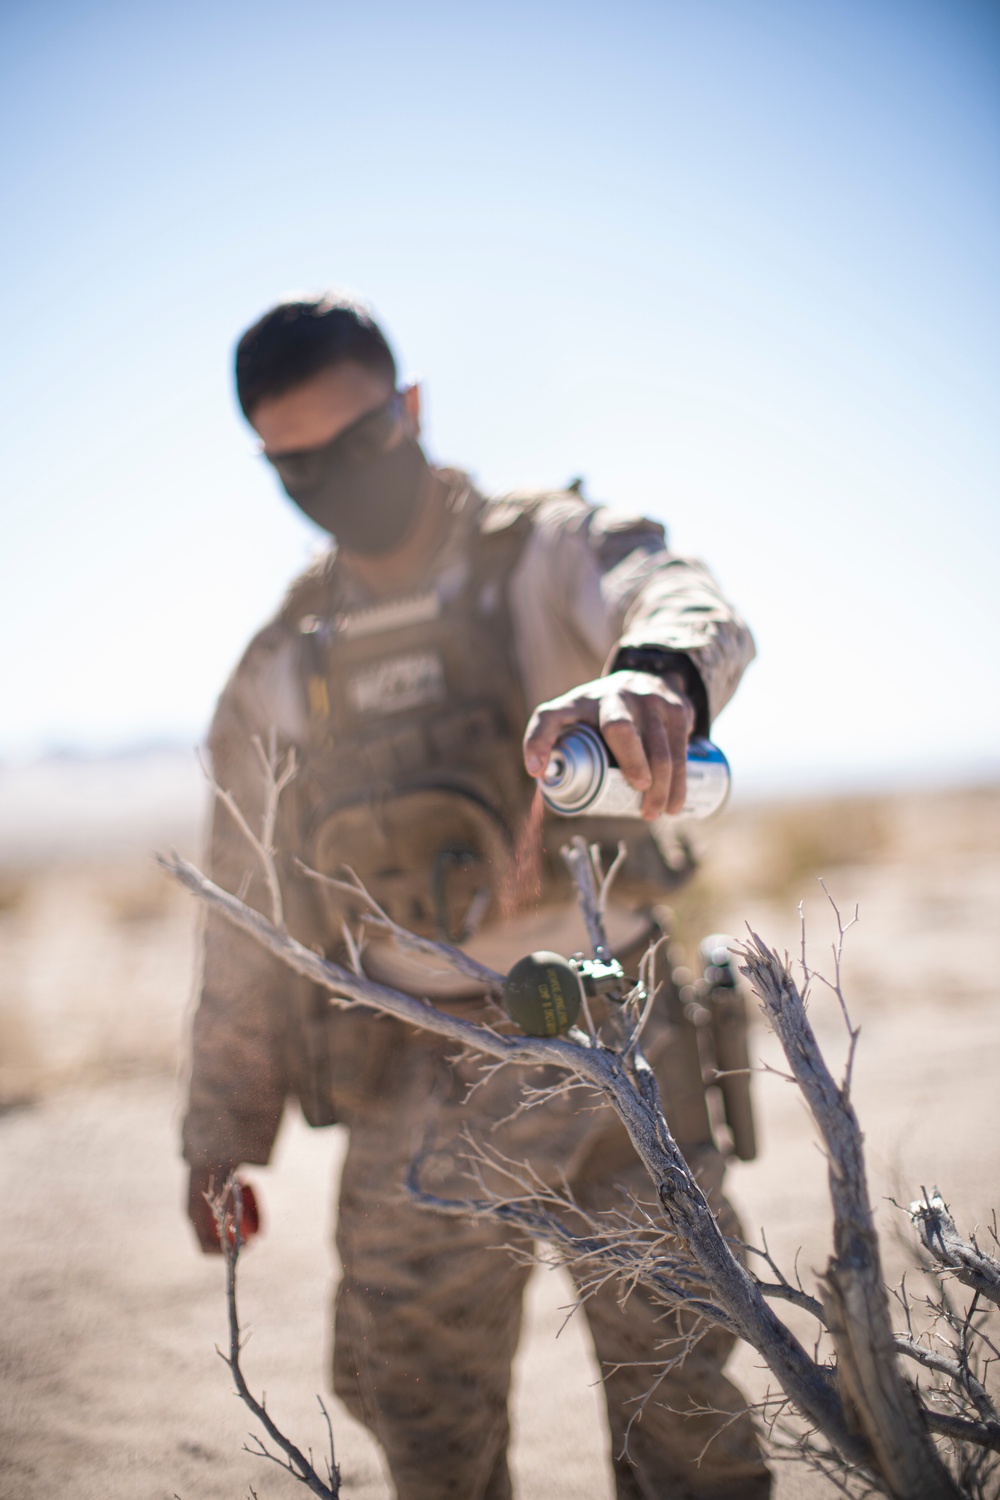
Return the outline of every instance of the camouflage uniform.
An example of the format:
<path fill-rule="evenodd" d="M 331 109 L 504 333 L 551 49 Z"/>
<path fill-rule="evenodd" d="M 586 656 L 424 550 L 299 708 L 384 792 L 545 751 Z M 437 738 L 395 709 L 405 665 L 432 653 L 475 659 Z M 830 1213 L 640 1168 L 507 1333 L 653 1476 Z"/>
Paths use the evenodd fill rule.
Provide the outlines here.
<path fill-rule="evenodd" d="M 214 773 L 254 821 L 261 809 L 262 785 L 252 740 L 258 734 L 296 748 L 304 770 L 282 797 L 278 835 L 288 926 L 303 941 L 338 956 L 338 902 L 301 872 L 295 858 L 328 870 L 349 861 L 408 926 L 457 937 L 507 965 L 531 947 L 582 948 L 583 936 L 541 942 L 499 917 L 494 899 L 474 936 L 460 930 L 483 873 L 504 857 L 487 797 L 500 798 L 509 822 L 526 808 L 531 786 L 516 751 L 528 708 L 600 675 L 623 645 L 658 646 L 689 656 L 704 687 L 700 731 L 728 700 L 753 652 L 751 638 L 702 565 L 669 554 L 659 525 L 615 516 L 568 493 L 485 501 L 459 474 L 447 473 L 453 521 L 420 596 L 376 605 L 331 557 L 297 582 L 277 618 L 255 638 L 222 695 L 209 738 Z M 337 1240 L 343 1264 L 335 1328 L 334 1389 L 384 1446 L 400 1500 L 496 1500 L 509 1494 L 506 1403 L 526 1268 L 492 1246 L 525 1244 L 524 1237 L 485 1221 L 446 1217 L 415 1204 L 404 1189 L 408 1163 L 422 1150 L 422 1184 L 440 1197 L 470 1196 L 459 1162 L 461 1133 L 469 1129 L 551 1181 L 567 1178 L 582 1208 L 600 1210 L 649 1193 L 648 1181 L 611 1109 L 562 1094 L 511 1121 L 524 1073 L 503 1068 L 465 1098 L 481 1064 L 455 1061 L 440 1041 L 357 1007 L 333 1011 L 314 989 L 213 915 L 207 920 L 201 1000 L 195 1020 L 185 1156 L 193 1165 L 267 1162 L 287 1096 L 297 1097 L 311 1124 L 345 1121 L 351 1133 L 341 1192 Z M 585 1304 L 605 1380 L 619 1497 L 765 1496 L 769 1484 L 746 1416 L 725 1427 L 696 1462 L 720 1422 L 704 1410 L 740 1411 L 742 1399 L 720 1372 L 731 1341 L 712 1332 L 662 1385 L 629 1435 L 627 1458 L 621 1456 L 626 1423 L 649 1380 L 648 1363 L 679 1320 L 636 1290 L 622 1311 L 607 1287 Z M 723 1161 L 712 1143 L 691 1029 L 669 1006 L 656 1016 L 648 1038 L 672 1125 L 726 1226 L 736 1223 L 721 1193 Z M 219 805 L 214 818 L 210 867 L 215 880 L 266 910 L 259 876 L 230 814 Z M 642 909 L 671 879 L 662 861 L 650 877 L 650 848 L 636 844 L 633 906 Z M 540 937 L 574 918 L 549 857 Z M 648 920 L 624 909 L 616 918 L 623 942 L 648 931 Z M 440 1002 L 475 1014 L 477 999 L 441 991 Z M 412 980 L 415 992 L 433 992 L 434 975 Z M 423 869 L 437 838 L 433 880 Z"/>

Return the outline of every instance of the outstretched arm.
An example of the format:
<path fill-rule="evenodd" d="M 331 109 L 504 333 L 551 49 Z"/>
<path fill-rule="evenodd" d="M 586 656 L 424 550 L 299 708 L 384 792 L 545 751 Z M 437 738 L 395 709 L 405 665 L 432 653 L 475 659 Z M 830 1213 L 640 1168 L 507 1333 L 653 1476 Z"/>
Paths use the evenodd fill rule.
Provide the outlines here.
<path fill-rule="evenodd" d="M 530 719 L 525 739 L 525 765 L 532 776 L 543 772 L 556 738 L 571 722 L 585 722 L 601 730 L 629 782 L 644 793 L 642 812 L 646 818 L 679 811 L 685 798 L 685 750 L 691 733 L 706 735 L 713 719 L 729 699 L 754 652 L 752 636 L 702 563 L 670 553 L 660 524 L 639 518 L 623 518 L 569 496 L 555 498 L 542 510 L 516 585 L 525 636 L 539 642 L 546 635 L 541 613 L 532 601 L 545 600 L 545 611 L 557 613 L 556 648 L 537 671 L 539 705 Z M 580 672 L 572 687 L 552 692 L 561 665 L 589 660 L 605 664 L 601 676 Z"/>

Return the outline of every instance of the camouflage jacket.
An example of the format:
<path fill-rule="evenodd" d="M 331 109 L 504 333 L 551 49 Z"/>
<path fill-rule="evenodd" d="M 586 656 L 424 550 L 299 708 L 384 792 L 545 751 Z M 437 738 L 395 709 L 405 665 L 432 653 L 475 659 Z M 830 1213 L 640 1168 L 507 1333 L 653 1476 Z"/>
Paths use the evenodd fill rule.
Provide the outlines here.
<path fill-rule="evenodd" d="M 459 580 L 484 517 L 531 516 L 507 582 L 509 626 L 525 704 L 542 703 L 608 670 L 622 646 L 660 646 L 687 656 L 704 686 L 702 733 L 731 697 L 755 650 L 749 632 L 702 563 L 670 553 L 662 526 L 647 519 L 623 517 L 568 492 L 484 500 L 463 476 L 448 471 L 454 520 L 428 573 L 426 585 L 446 590 Z M 185 1158 L 194 1165 L 268 1161 L 287 1097 L 298 1096 L 313 1123 L 325 1123 L 321 1110 L 311 1110 L 303 1038 L 318 1005 L 314 988 L 212 913 L 205 923 L 200 999 L 193 1027 L 188 1109 L 183 1132 Z M 220 697 L 208 739 L 214 777 L 236 800 L 251 824 L 259 826 L 264 789 L 254 737 L 273 738 L 279 749 L 304 746 L 308 739 L 308 706 L 302 685 L 300 621 L 336 582 L 339 601 L 361 610 L 372 602 L 331 553 L 294 583 L 278 615 L 254 637 Z M 277 837 L 288 928 L 303 941 L 330 952 L 314 889 L 296 867 L 309 783 L 293 782 L 282 797 Z M 213 880 L 267 912 L 267 897 L 252 853 L 227 808 L 215 804 L 208 863 Z M 339 1021 L 337 1045 L 356 1091 L 376 1086 L 365 1060 L 378 1052 L 378 1028 L 395 1025 L 365 1015 Z"/>

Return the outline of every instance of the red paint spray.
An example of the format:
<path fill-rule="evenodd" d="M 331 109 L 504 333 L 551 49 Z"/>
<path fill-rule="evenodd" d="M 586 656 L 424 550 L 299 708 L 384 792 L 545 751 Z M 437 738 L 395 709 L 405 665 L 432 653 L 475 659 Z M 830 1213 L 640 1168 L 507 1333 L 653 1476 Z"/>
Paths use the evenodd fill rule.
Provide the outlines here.
<path fill-rule="evenodd" d="M 545 808 L 540 788 L 536 786 L 531 805 L 519 831 L 514 847 L 510 869 L 501 894 L 500 909 L 502 917 L 509 918 L 537 906 L 541 896 L 542 833 Z"/>

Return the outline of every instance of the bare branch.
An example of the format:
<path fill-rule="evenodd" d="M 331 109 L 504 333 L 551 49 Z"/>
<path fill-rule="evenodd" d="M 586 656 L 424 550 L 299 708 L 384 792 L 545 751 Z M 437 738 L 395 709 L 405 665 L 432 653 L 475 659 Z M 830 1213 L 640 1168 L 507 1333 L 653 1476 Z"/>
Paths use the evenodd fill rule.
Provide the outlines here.
<path fill-rule="evenodd" d="M 911 1337 L 897 1335 L 895 1342 L 897 1350 L 902 1354 L 930 1369 L 945 1375 L 965 1391 L 975 1406 L 982 1421 L 994 1429 L 996 1437 L 1000 1441 L 1000 1419 L 994 1404 L 985 1388 L 963 1361 L 951 1358 L 935 1350 L 929 1349 Z"/>
<path fill-rule="evenodd" d="M 692 1290 L 701 1284 L 701 1272 L 689 1258 L 649 1254 L 639 1242 L 635 1224 L 622 1220 L 616 1229 L 613 1215 L 601 1222 L 523 1168 L 485 1147 L 476 1145 L 473 1166 L 484 1165 L 507 1176 L 523 1191 L 508 1198 L 486 1190 L 480 1172 L 472 1172 L 487 1196 L 474 1199 L 446 1199 L 427 1192 L 419 1183 L 425 1152 L 411 1162 L 407 1182 L 408 1190 L 417 1201 L 440 1212 L 463 1217 L 480 1217 L 514 1225 L 557 1249 L 567 1265 L 578 1268 L 586 1261 L 594 1261 L 601 1269 L 591 1272 L 591 1284 L 581 1289 L 585 1297 L 614 1274 L 630 1285 L 642 1283 L 673 1307 L 689 1310 L 732 1333 L 737 1331 L 721 1307 Z M 589 1232 L 574 1232 L 566 1221 L 567 1217 L 576 1217 Z"/>
<path fill-rule="evenodd" d="M 275 832 L 279 801 L 283 791 L 295 776 L 297 769 L 295 749 L 291 747 L 283 758 L 278 755 L 276 730 L 271 726 L 266 753 L 260 736 L 254 736 L 252 742 L 260 763 L 265 782 L 265 802 L 260 843 L 264 855 L 265 872 L 272 900 L 272 918 L 278 928 L 283 926 L 283 906 L 275 859 L 276 853 Z"/>
<path fill-rule="evenodd" d="M 910 1204 L 909 1212 L 923 1244 L 937 1265 L 947 1268 L 957 1279 L 993 1303 L 1000 1306 L 1000 1260 L 979 1249 L 974 1237 L 970 1244 L 961 1238 L 943 1200 L 936 1192 Z"/>
<path fill-rule="evenodd" d="M 279 929 L 284 929 L 284 912 L 280 881 L 277 869 L 274 838 L 279 800 L 283 791 L 295 776 L 297 769 L 295 750 L 291 747 L 282 758 L 277 755 L 275 732 L 272 728 L 269 740 L 269 750 L 265 752 L 259 736 L 254 736 L 252 742 L 262 769 L 265 791 L 261 835 L 255 835 L 231 791 L 222 788 L 205 762 L 201 762 L 202 769 L 216 797 L 227 809 L 255 853 L 260 863 L 270 897 L 272 923 Z"/>
<path fill-rule="evenodd" d="M 504 976 L 476 960 L 459 948 L 447 943 L 422 937 L 397 924 L 368 892 L 354 871 L 346 867 L 349 879 L 342 879 L 322 874 L 296 859 L 296 866 L 309 878 L 330 888 L 339 890 L 365 902 L 371 910 L 362 917 L 363 922 L 375 930 L 387 932 L 401 948 L 439 959 L 444 965 L 469 978 L 479 987 L 496 991 L 502 986 Z"/>
<path fill-rule="evenodd" d="M 926 1433 L 914 1394 L 893 1359 L 893 1334 L 867 1184 L 860 1127 L 845 1088 L 838 1089 L 824 1061 L 799 994 L 786 965 L 751 930 L 749 941 L 740 949 L 741 968 L 761 1000 L 819 1130 L 829 1159 L 828 1180 L 834 1215 L 835 1258 L 830 1261 L 825 1279 L 824 1316 L 837 1350 L 839 1384 L 855 1416 L 857 1426 L 869 1440 L 890 1494 L 904 1500 L 958 1495 L 958 1491 Z"/>
<path fill-rule="evenodd" d="M 615 879 L 627 857 L 628 850 L 625 842 L 619 842 L 615 858 L 601 879 L 598 895 L 598 909 L 602 922 L 605 916 L 608 899 Z M 596 868 L 598 868 L 599 853 L 592 849 L 592 856 Z"/>
<path fill-rule="evenodd" d="M 270 1417 L 263 1403 L 254 1397 L 247 1384 L 240 1365 L 241 1337 L 237 1305 L 237 1268 L 241 1244 L 242 1210 L 242 1189 L 237 1179 L 231 1175 L 221 1192 L 209 1199 L 215 1218 L 226 1266 L 226 1289 L 229 1329 L 229 1356 L 219 1351 L 235 1382 L 238 1395 L 285 1456 L 284 1461 L 270 1453 L 259 1437 L 253 1437 L 259 1448 L 247 1450 L 278 1463 L 322 1500 L 338 1500 L 340 1489 L 339 1469 L 332 1463 L 330 1485 L 325 1484 L 302 1452 L 283 1434 Z M 231 1213 L 228 1208 L 229 1200 L 235 1205 Z M 332 1460 L 333 1450 L 331 1429 L 330 1438 Z"/>
<path fill-rule="evenodd" d="M 825 1318 L 822 1304 L 808 1293 L 785 1281 L 770 1283 L 755 1278 L 756 1284 L 765 1297 L 789 1302 L 807 1312 L 814 1317 L 825 1327 Z"/>
<path fill-rule="evenodd" d="M 336 1462 L 334 1434 L 331 1419 L 327 1408 L 321 1396 L 317 1394 L 317 1402 L 320 1408 L 327 1429 L 329 1452 L 327 1463 L 328 1484 L 336 1490 L 339 1490 L 340 1476 L 339 1467 Z"/>
<path fill-rule="evenodd" d="M 931 1408 L 924 1408 L 924 1418 L 931 1431 L 957 1442 L 968 1443 L 996 1452 L 1000 1454 L 1000 1434 L 987 1424 L 956 1416 L 938 1412 Z"/>
<path fill-rule="evenodd" d="M 483 1025 L 435 1008 L 430 1002 L 366 979 L 320 956 L 234 896 L 218 887 L 194 866 L 174 852 L 169 856 L 156 855 L 157 862 L 186 888 L 294 970 L 329 992 L 334 1003 L 346 1005 L 356 1001 L 457 1042 L 501 1059 L 548 1064 L 577 1071 L 579 1059 L 588 1058 L 590 1062 L 578 1066 L 599 1085 L 609 1077 L 610 1058 L 565 1039 L 504 1036 Z"/>
<path fill-rule="evenodd" d="M 604 923 L 604 898 L 608 882 L 600 870 L 599 851 L 588 846 L 583 838 L 577 834 L 562 851 L 562 856 L 576 885 L 582 914 L 592 949 L 598 958 L 609 958 L 610 954 Z M 619 867 L 621 856 L 621 850 L 607 878 Z"/>
<path fill-rule="evenodd" d="M 640 998 L 644 996 L 628 1048 L 633 1051 L 641 1044 L 641 1040 L 657 999 L 657 988 L 653 979 L 656 960 L 660 952 L 667 944 L 667 938 L 661 937 L 647 949 L 640 962 L 639 984 L 635 1000 L 631 1001 L 634 1012 Z"/>
<path fill-rule="evenodd" d="M 828 890 L 824 881 L 820 879 L 820 884 L 834 913 L 838 930 L 838 939 L 833 948 L 834 970 L 834 981 L 830 982 L 820 975 L 814 975 L 833 992 L 837 999 L 849 1038 L 849 1047 L 843 1086 L 844 1097 L 849 1099 L 856 1048 L 861 1028 L 853 1026 L 843 992 L 841 978 L 844 942 L 846 934 L 860 919 L 857 905 L 851 920 L 845 926 L 839 908 Z"/>
<path fill-rule="evenodd" d="M 778 1278 L 775 1283 L 766 1283 L 755 1276 L 755 1281 L 764 1296 L 780 1300 L 784 1300 L 803 1309 L 817 1319 L 824 1328 L 826 1326 L 822 1304 L 814 1297 L 805 1292 L 801 1285 L 795 1286 L 789 1282 L 770 1253 L 765 1238 L 762 1249 L 748 1244 L 744 1246 L 746 1253 L 754 1255 L 764 1260 Z"/>

